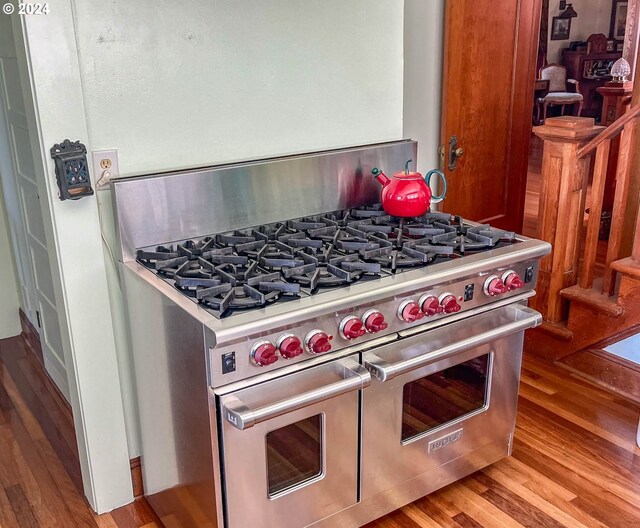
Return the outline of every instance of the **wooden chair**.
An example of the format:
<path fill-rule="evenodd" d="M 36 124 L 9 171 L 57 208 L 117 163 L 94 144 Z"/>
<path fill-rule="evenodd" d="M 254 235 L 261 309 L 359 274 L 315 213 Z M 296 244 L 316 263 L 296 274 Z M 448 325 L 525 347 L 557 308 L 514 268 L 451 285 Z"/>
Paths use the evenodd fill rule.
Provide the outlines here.
<path fill-rule="evenodd" d="M 547 118 L 547 108 L 550 106 L 561 106 L 561 115 L 564 115 L 564 109 L 566 105 L 578 105 L 576 116 L 580 116 L 582 110 L 583 100 L 583 96 L 579 90 L 579 82 L 573 79 L 567 79 L 567 71 L 564 66 L 557 64 L 550 64 L 540 69 L 539 75 L 539 79 L 549 81 L 549 92 L 543 96 L 538 98 L 536 102 L 537 114 L 538 122 L 540 122 L 540 109 L 542 106 L 542 122 Z"/>

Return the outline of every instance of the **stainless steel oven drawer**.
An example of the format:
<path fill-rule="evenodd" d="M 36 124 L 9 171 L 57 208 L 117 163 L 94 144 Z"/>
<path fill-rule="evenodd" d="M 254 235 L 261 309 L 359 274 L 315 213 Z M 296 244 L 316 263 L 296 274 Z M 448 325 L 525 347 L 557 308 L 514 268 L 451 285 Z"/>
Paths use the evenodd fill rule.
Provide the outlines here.
<path fill-rule="evenodd" d="M 376 379 L 363 393 L 362 499 L 366 501 L 390 488 L 400 485 L 441 465 L 509 435 L 514 430 L 524 331 L 541 323 L 540 314 L 524 306 L 510 305 L 404 339 L 363 354 L 363 363 Z"/>
<path fill-rule="evenodd" d="M 355 504 L 358 500 L 359 392 L 372 381 L 369 373 L 353 358 L 345 358 L 282 377 L 219 397 L 222 421 L 222 447 L 228 528 L 265 527 L 299 528 L 334 514 Z"/>

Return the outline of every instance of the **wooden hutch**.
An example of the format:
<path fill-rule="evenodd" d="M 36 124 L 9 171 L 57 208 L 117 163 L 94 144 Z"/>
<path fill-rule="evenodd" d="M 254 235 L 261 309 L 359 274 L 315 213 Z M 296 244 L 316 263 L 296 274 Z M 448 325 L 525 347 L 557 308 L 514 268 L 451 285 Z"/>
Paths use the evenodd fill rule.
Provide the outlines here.
<path fill-rule="evenodd" d="M 592 117 L 599 121 L 602 108 L 602 96 L 596 91 L 612 78 L 610 73 L 613 63 L 622 56 L 622 52 L 607 51 L 607 37 L 602 34 L 595 34 L 590 36 L 585 47 L 574 51 L 567 49 L 563 50 L 562 61 L 567 70 L 568 78 L 573 78 L 579 82 L 579 89 L 585 99 L 581 116 Z"/>

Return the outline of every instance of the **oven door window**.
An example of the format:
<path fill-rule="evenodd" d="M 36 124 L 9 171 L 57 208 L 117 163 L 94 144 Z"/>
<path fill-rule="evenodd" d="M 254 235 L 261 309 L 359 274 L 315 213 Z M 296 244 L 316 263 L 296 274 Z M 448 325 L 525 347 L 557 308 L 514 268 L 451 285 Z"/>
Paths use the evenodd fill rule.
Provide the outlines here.
<path fill-rule="evenodd" d="M 299 486 L 321 478 L 323 471 L 323 416 L 319 414 L 270 432 L 266 436 L 266 448 L 268 480 L 268 497 L 272 498 Z"/>
<path fill-rule="evenodd" d="M 491 362 L 491 355 L 487 354 L 453 366 L 406 384 L 403 389 L 402 441 L 406 442 L 487 407 L 489 391 Z"/>

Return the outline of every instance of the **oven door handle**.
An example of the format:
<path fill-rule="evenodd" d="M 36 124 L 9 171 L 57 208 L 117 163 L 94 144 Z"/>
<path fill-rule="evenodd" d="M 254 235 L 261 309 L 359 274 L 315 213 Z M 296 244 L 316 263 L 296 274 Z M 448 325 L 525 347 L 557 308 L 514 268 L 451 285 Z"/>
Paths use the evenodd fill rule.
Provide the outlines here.
<path fill-rule="evenodd" d="M 336 368 L 342 368 L 344 379 L 308 391 L 258 408 L 251 409 L 235 396 L 226 396 L 223 408 L 224 416 L 232 425 L 241 430 L 249 428 L 256 424 L 281 416 L 285 414 L 368 386 L 371 382 L 371 375 L 363 366 L 351 359 L 336 361 Z"/>
<path fill-rule="evenodd" d="M 390 364 L 378 356 L 369 352 L 364 357 L 364 365 L 378 381 L 385 382 L 403 374 L 454 355 L 465 350 L 477 347 L 516 333 L 538 326 L 542 323 L 542 315 L 533 309 L 523 306 L 508 306 L 502 309 L 513 310 L 514 321 L 466 338 L 425 354 Z"/>

